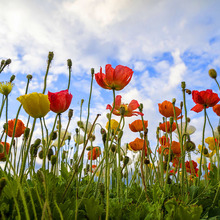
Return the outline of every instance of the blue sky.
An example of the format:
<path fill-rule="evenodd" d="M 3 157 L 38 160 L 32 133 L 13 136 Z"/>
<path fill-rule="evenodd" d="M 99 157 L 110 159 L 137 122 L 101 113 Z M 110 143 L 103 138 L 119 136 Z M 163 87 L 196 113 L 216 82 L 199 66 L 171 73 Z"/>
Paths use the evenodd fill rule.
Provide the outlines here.
<path fill-rule="evenodd" d="M 113 0 L 109 1 L 99 0 L 45 0 L 40 3 L 36 0 L 1 0 L 0 5 L 1 10 L 0 19 L 0 59 L 12 58 L 12 63 L 0 76 L 0 81 L 9 81 L 11 74 L 16 74 L 15 85 L 9 99 L 9 110 L 10 118 L 14 119 L 19 102 L 15 99 L 24 93 L 27 73 L 33 75 L 29 92 L 42 92 L 43 86 L 43 77 L 46 70 L 46 63 L 48 52 L 53 50 L 54 58 L 49 73 L 47 91 L 56 92 L 67 88 L 68 72 L 66 63 L 67 59 L 72 59 L 73 64 L 70 91 L 73 95 L 73 100 L 70 107 L 74 110 L 74 116 L 69 130 L 74 134 L 76 123 L 79 118 L 79 107 L 82 97 L 85 101 L 83 115 L 85 120 L 89 95 L 90 79 L 90 69 L 95 67 L 95 72 L 99 72 L 100 65 L 104 68 L 109 62 L 114 67 L 119 64 L 128 66 L 134 70 L 134 75 L 129 85 L 117 93 L 122 95 L 124 102 L 129 103 L 133 98 L 144 104 L 144 119 L 149 121 L 149 138 L 153 148 L 155 144 L 155 136 L 156 128 L 162 119 L 158 111 L 158 104 L 165 100 L 177 99 L 177 107 L 182 99 L 181 86 L 181 81 L 185 81 L 188 89 L 193 90 L 202 90 L 211 89 L 219 94 L 218 88 L 213 80 L 208 76 L 208 69 L 215 68 L 219 73 L 220 67 L 220 13 L 220 2 L 216 0 L 198 0 L 192 1 L 158 0 L 154 1 L 148 0 Z M 112 92 L 100 88 L 94 80 L 91 113 L 91 122 L 97 114 L 102 113 L 99 122 L 104 126 L 107 120 L 105 116 L 107 112 L 106 105 L 112 103 Z M 188 111 L 188 115 L 191 119 L 191 124 L 197 128 L 196 134 L 191 135 L 196 144 L 200 144 L 203 121 L 203 114 Z M 132 141 L 138 136 L 127 129 L 129 123 L 139 117 L 126 118 L 126 126 L 123 142 Z M 212 109 L 208 109 L 214 128 L 218 125 L 218 117 L 212 113 Z M 190 110 L 194 106 L 191 96 L 187 96 L 187 109 Z M 47 120 L 48 126 L 52 126 L 54 113 L 48 113 Z M 20 119 L 27 120 L 25 112 L 21 110 Z M 63 124 L 67 122 L 67 113 L 63 113 Z M 101 142 L 97 129 L 97 145 Z M 40 130 L 37 126 L 36 135 L 40 135 Z M 2 116 L 1 125 L 5 123 Z M 211 134 L 207 129 L 206 136 Z"/>

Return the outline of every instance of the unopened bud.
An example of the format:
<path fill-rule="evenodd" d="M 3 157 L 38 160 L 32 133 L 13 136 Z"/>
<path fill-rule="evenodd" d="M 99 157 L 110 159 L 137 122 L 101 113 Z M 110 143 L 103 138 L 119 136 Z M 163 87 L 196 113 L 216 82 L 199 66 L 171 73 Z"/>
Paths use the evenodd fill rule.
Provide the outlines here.
<path fill-rule="evenodd" d="M 116 150 L 116 145 L 113 144 L 111 147 L 111 151 L 114 153 Z"/>
<path fill-rule="evenodd" d="M 55 140 L 57 137 L 57 132 L 54 131 L 50 133 L 50 138 L 51 140 Z"/>
<path fill-rule="evenodd" d="M 206 148 L 205 149 L 204 147 L 203 152 L 206 156 L 208 153 L 208 149 Z"/>
<path fill-rule="evenodd" d="M 84 129 L 83 122 L 82 121 L 78 121 L 77 124 L 79 128 Z"/>
<path fill-rule="evenodd" d="M 183 101 L 181 101 L 180 103 L 180 107 L 182 110 L 183 106 Z"/>
<path fill-rule="evenodd" d="M 186 141 L 184 145 L 184 149 L 189 152 L 192 151 L 194 151 L 196 147 L 195 143 L 191 141 Z"/>
<path fill-rule="evenodd" d="M 105 132 L 102 136 L 102 140 L 104 144 L 106 141 L 107 134 Z"/>
<path fill-rule="evenodd" d="M 125 156 L 123 160 L 123 166 L 126 166 L 128 163 L 130 158 L 127 156 Z"/>
<path fill-rule="evenodd" d="M 173 98 L 172 100 L 172 104 L 174 104 L 174 106 L 176 102 L 176 98 Z"/>
<path fill-rule="evenodd" d="M 53 167 L 56 163 L 57 161 L 57 156 L 56 155 L 52 155 L 51 158 L 51 163 Z"/>
<path fill-rule="evenodd" d="M 69 59 L 67 61 L 67 65 L 70 69 L 72 66 L 72 61 L 73 60 Z"/>
<path fill-rule="evenodd" d="M 69 109 L 68 114 L 69 121 L 72 117 L 73 115 L 73 109 Z"/>
<path fill-rule="evenodd" d="M 39 139 L 36 139 L 33 145 L 36 147 L 40 145 L 41 141 L 41 139 L 37 138 Z"/>
<path fill-rule="evenodd" d="M 79 129 L 77 127 L 75 130 L 76 134 L 80 133 L 79 132 Z"/>
<path fill-rule="evenodd" d="M 11 59 L 7 59 L 5 63 L 5 65 L 9 65 L 11 63 Z"/>
<path fill-rule="evenodd" d="M 5 60 L 2 60 L 1 63 L 0 67 L 4 66 L 5 62 Z"/>
<path fill-rule="evenodd" d="M 12 83 L 14 81 L 15 77 L 15 75 L 12 75 L 10 78 L 10 82 Z"/>
<path fill-rule="evenodd" d="M 110 117 L 110 113 L 107 113 L 106 116 L 108 120 Z"/>
<path fill-rule="evenodd" d="M 105 134 L 106 132 L 107 131 L 103 128 L 101 128 L 100 132 L 101 134 Z"/>
<path fill-rule="evenodd" d="M 25 77 L 30 80 L 32 79 L 32 75 L 30 74 L 29 74 Z"/>
<path fill-rule="evenodd" d="M 89 151 L 93 148 L 90 146 L 89 146 L 85 148 L 87 149 L 85 150 Z"/>
<path fill-rule="evenodd" d="M 8 130 L 7 129 L 8 123 L 4 123 L 3 126 L 4 131 Z"/>
<path fill-rule="evenodd" d="M 171 116 L 169 120 L 171 126 L 173 124 L 174 120 L 175 119 Z"/>
<path fill-rule="evenodd" d="M 93 76 L 95 71 L 94 68 L 91 68 L 91 75 Z"/>
<path fill-rule="evenodd" d="M 45 158 L 44 157 L 44 153 L 42 149 L 38 154 L 38 157 L 41 159 Z"/>
<path fill-rule="evenodd" d="M 141 113 L 143 110 L 143 104 L 141 102 L 138 108 Z"/>
<path fill-rule="evenodd" d="M 31 157 L 37 157 L 38 146 L 35 146 L 33 143 L 30 148 L 30 151 Z"/>
<path fill-rule="evenodd" d="M 183 82 L 181 82 L 181 88 L 184 89 L 186 88 L 186 84 L 183 80 Z"/>
<path fill-rule="evenodd" d="M 214 79 L 216 79 L 217 75 L 217 73 L 215 69 L 210 69 L 209 72 L 208 72 L 210 77 Z"/>
<path fill-rule="evenodd" d="M 191 119 L 187 117 L 187 121 L 188 123 L 192 120 Z"/>
<path fill-rule="evenodd" d="M 186 93 L 190 95 L 191 95 L 191 90 L 187 89 L 186 88 Z"/>
<path fill-rule="evenodd" d="M 51 156 L 54 155 L 53 149 L 51 148 L 49 148 L 47 156 L 49 161 L 50 159 L 51 161 Z"/>
<path fill-rule="evenodd" d="M 123 135 L 123 131 L 121 130 L 120 129 L 118 136 L 118 140 L 120 140 L 121 139 Z"/>
<path fill-rule="evenodd" d="M 144 164 L 149 165 L 150 164 L 150 160 L 147 158 L 144 159 Z"/>
<path fill-rule="evenodd" d="M 30 128 L 27 128 L 26 126 L 24 133 L 24 138 L 27 139 L 28 139 L 28 137 L 30 132 Z"/>
<path fill-rule="evenodd" d="M 53 60 L 54 54 L 53 52 L 49 52 L 48 57 L 48 61 L 49 63 Z"/>
<path fill-rule="evenodd" d="M 96 139 L 95 135 L 92 134 L 92 136 L 91 134 L 89 140 L 92 141 L 94 141 Z"/>

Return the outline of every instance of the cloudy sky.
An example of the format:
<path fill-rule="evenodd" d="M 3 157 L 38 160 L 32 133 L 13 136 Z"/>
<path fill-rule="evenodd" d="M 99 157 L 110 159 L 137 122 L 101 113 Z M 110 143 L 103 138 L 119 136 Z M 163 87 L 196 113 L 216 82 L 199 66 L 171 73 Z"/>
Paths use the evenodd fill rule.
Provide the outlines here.
<path fill-rule="evenodd" d="M 9 118 L 14 119 L 19 102 L 15 99 L 24 93 L 27 74 L 32 74 L 33 78 L 31 82 L 29 92 L 42 92 L 48 52 L 53 50 L 54 58 L 49 73 L 47 84 L 47 91 L 56 92 L 67 88 L 68 78 L 67 59 L 71 59 L 73 63 L 70 91 L 73 95 L 71 107 L 74 111 L 74 116 L 69 130 L 74 134 L 76 123 L 79 118 L 79 108 L 81 99 L 85 100 L 83 107 L 83 118 L 86 119 L 87 109 L 91 78 L 90 69 L 95 67 L 95 72 L 99 72 L 100 65 L 104 68 L 106 64 L 110 64 L 114 67 L 120 64 L 133 68 L 134 74 L 129 86 L 116 93 L 122 95 L 123 102 L 128 103 L 134 98 L 144 105 L 144 119 L 149 121 L 149 139 L 153 148 L 156 142 L 155 133 L 158 125 L 162 118 L 158 111 L 158 103 L 176 98 L 178 106 L 182 100 L 181 81 L 185 81 L 187 89 L 194 90 L 202 90 L 211 89 L 219 94 L 216 84 L 208 75 L 208 70 L 213 67 L 220 73 L 220 13 L 220 2 L 216 0 L 177 1 L 173 0 L 107 0 L 45 0 L 40 2 L 36 0 L 0 0 L 1 11 L 0 18 L 0 59 L 12 58 L 12 63 L 0 76 L 0 81 L 9 81 L 11 75 L 16 74 L 15 85 L 9 99 Z M 94 80 L 90 121 L 92 122 L 98 113 L 102 114 L 98 122 L 105 126 L 106 122 L 106 105 L 112 103 L 112 91 L 101 89 Z M 191 136 L 196 143 L 200 145 L 203 122 L 203 113 L 189 112 L 194 105 L 190 95 L 186 95 L 188 115 L 191 119 L 191 125 L 195 125 L 197 132 Z M 139 117 L 126 118 L 126 125 L 123 143 L 132 141 L 138 136 L 127 129 L 128 124 Z M 211 107 L 208 111 L 214 128 L 218 125 L 219 118 L 213 113 Z M 55 113 L 50 112 L 46 117 L 48 126 L 52 126 Z M 27 122 L 27 114 L 21 110 L 20 118 Z M 64 128 L 67 121 L 67 112 L 62 117 Z M 206 137 L 211 134 L 209 126 L 207 125 Z M 97 144 L 101 143 L 97 128 Z M 40 135 L 40 130 L 37 126 L 36 135 Z M 4 113 L 1 119 L 1 126 L 4 122 Z"/>

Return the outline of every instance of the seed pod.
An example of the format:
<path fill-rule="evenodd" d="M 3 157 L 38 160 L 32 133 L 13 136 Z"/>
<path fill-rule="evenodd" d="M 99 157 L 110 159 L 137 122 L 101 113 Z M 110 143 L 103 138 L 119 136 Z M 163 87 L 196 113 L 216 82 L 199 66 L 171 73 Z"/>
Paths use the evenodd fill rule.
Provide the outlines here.
<path fill-rule="evenodd" d="M 53 60 L 54 54 L 53 52 L 49 52 L 48 57 L 48 62 L 51 62 Z"/>
<path fill-rule="evenodd" d="M 73 109 L 69 109 L 68 114 L 69 121 L 72 117 L 73 115 Z"/>
<path fill-rule="evenodd" d="M 70 69 L 72 66 L 72 61 L 73 60 L 69 59 L 67 61 L 67 65 Z"/>
<path fill-rule="evenodd" d="M 123 107 L 120 107 L 120 115 L 124 116 L 125 112 L 125 107 L 121 106 Z"/>
<path fill-rule="evenodd" d="M 25 77 L 30 80 L 32 79 L 32 75 L 30 74 L 29 74 Z"/>
<path fill-rule="evenodd" d="M 183 80 L 183 82 L 181 82 L 181 88 L 184 89 L 186 88 L 186 84 Z"/>

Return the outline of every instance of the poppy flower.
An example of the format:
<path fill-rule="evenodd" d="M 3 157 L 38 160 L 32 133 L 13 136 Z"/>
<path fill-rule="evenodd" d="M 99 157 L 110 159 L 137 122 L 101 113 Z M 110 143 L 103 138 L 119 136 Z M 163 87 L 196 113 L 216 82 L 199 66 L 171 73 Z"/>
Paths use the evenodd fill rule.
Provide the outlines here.
<path fill-rule="evenodd" d="M 171 148 L 171 149 L 173 153 L 173 154 L 178 155 L 180 156 L 181 152 L 180 143 L 175 141 L 172 141 Z"/>
<path fill-rule="evenodd" d="M 99 147 L 93 147 L 93 149 L 88 152 L 88 160 L 91 160 L 91 152 L 92 154 L 92 160 L 94 160 L 98 158 L 101 154 L 101 151 Z"/>
<path fill-rule="evenodd" d="M 26 127 L 25 127 L 23 122 L 19 119 L 17 119 L 17 121 L 15 131 L 14 137 L 19 137 L 23 134 Z M 11 120 L 9 120 L 8 123 L 8 131 L 7 135 L 10 137 L 14 136 L 13 135 L 13 131 L 15 123 L 15 119 Z"/>
<path fill-rule="evenodd" d="M 169 101 L 166 100 L 164 101 L 163 102 L 158 104 L 159 108 L 159 112 L 165 117 L 172 117 L 170 116 L 174 117 L 173 104 Z M 177 107 L 175 107 L 176 117 L 178 117 L 181 113 L 181 109 L 180 109 Z"/>
<path fill-rule="evenodd" d="M 135 116 L 139 115 L 143 116 L 143 113 L 137 111 L 133 111 L 136 110 L 139 106 L 139 104 L 137 100 L 132 100 L 129 104 L 125 104 L 121 103 L 121 97 L 122 99 L 121 95 L 117 95 L 115 99 L 115 108 L 113 110 L 113 114 L 116 115 L 120 116 L 121 115 L 120 111 L 121 107 L 123 107 L 125 111 L 124 112 L 124 116 L 130 117 L 131 116 L 135 115 Z M 106 108 L 107 109 L 112 110 L 112 106 L 108 104 Z"/>
<path fill-rule="evenodd" d="M 4 152 L 0 153 L 0 161 L 5 159 L 5 153 Z M 7 154 L 9 153 L 9 149 L 10 149 L 10 144 L 6 142 L 6 152 Z M 5 142 L 1 142 L 2 147 L 3 146 L 3 149 L 4 149 L 4 144 L 5 144 Z M 4 150 L 3 150 L 4 151 Z"/>
<path fill-rule="evenodd" d="M 116 132 L 116 130 L 119 124 L 118 121 L 114 120 L 116 119 L 111 119 L 111 125 L 110 123 L 111 127 L 111 130 L 115 130 L 113 131 Z M 106 126 L 107 131 L 109 128 L 109 121 L 107 121 Z M 120 127 L 119 126 L 119 128 L 120 128 Z"/>
<path fill-rule="evenodd" d="M 187 161 L 185 162 L 186 172 L 196 175 L 199 175 L 197 174 L 198 172 L 197 163 L 193 160 L 189 161 Z"/>
<path fill-rule="evenodd" d="M 219 117 L 220 115 L 220 104 L 216 104 L 213 108 L 213 110 Z"/>
<path fill-rule="evenodd" d="M 159 126 L 160 130 L 164 131 L 165 132 L 169 132 L 167 133 L 173 132 L 176 128 L 176 124 L 174 121 L 172 124 L 172 129 L 169 121 L 167 121 L 167 122 L 161 123 Z"/>
<path fill-rule="evenodd" d="M 27 114 L 34 118 L 40 118 L 45 116 L 50 110 L 50 103 L 48 97 L 48 95 L 45 95 L 41 93 L 34 92 L 32 93 L 23 95 L 17 98 L 17 99 L 22 105 Z"/>
<path fill-rule="evenodd" d="M 0 82 L 0 93 L 6 96 L 8 96 L 10 93 L 12 89 L 14 84 L 13 84 L 10 82 Z"/>
<path fill-rule="evenodd" d="M 48 91 L 48 96 L 50 103 L 50 110 L 56 113 L 62 113 L 66 111 L 69 107 L 71 103 L 72 97 L 73 97 L 72 94 L 69 93 L 68 90 L 63 90 L 59 92 L 52 93 Z"/>
<path fill-rule="evenodd" d="M 138 132 L 143 131 L 143 125 L 142 120 L 138 119 L 140 120 L 136 120 L 134 121 L 130 124 L 129 125 L 130 130 L 134 132 Z M 148 126 L 148 121 L 144 121 L 144 125 L 146 129 Z"/>
<path fill-rule="evenodd" d="M 147 144 L 146 140 L 144 141 L 143 139 L 137 138 L 136 139 L 128 144 L 128 149 L 135 152 L 138 151 L 142 150 L 143 148 L 144 146 L 145 148 L 145 156 L 147 156 Z"/>
<path fill-rule="evenodd" d="M 166 145 L 164 144 L 169 143 L 170 139 L 168 137 L 164 136 L 163 136 L 159 138 L 159 143 L 162 145 Z"/>
<path fill-rule="evenodd" d="M 129 83 L 131 79 L 134 71 L 126 66 L 118 65 L 115 69 L 109 64 L 108 63 L 105 67 L 105 73 L 106 74 L 102 73 L 102 67 L 100 67 L 100 72 L 95 74 L 95 77 L 96 81 L 102 88 L 111 90 L 112 89 L 117 90 L 121 90 Z"/>
<path fill-rule="evenodd" d="M 197 112 L 197 113 L 202 111 L 204 108 L 205 107 L 207 108 L 215 106 L 220 100 L 217 93 L 212 93 L 214 92 L 210 89 L 205 90 L 207 91 L 201 91 L 193 90 L 192 93 L 192 97 L 193 101 L 197 104 L 190 110 Z"/>

